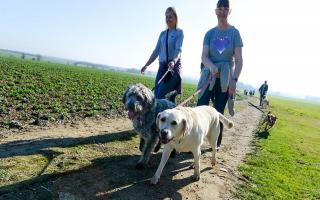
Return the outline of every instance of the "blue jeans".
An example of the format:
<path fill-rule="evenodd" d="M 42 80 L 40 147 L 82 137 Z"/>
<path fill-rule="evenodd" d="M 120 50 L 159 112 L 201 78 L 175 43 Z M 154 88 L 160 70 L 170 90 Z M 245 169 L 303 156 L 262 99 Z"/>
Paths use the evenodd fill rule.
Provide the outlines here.
<path fill-rule="evenodd" d="M 161 75 L 158 71 L 155 82 L 155 87 L 154 92 L 156 100 L 157 99 L 161 99 L 165 98 L 165 95 L 174 90 L 180 82 L 181 80 L 179 79 L 181 79 L 178 73 L 179 72 L 174 72 L 172 77 L 168 81 L 164 82 L 163 79 L 158 85 L 158 81 L 162 78 L 162 73 Z"/>
<path fill-rule="evenodd" d="M 218 77 L 215 82 L 215 84 L 211 92 L 209 89 L 209 87 L 206 88 L 206 90 L 199 100 L 198 98 L 197 106 L 204 105 L 209 105 L 210 99 L 211 99 L 215 109 L 222 114 L 224 113 L 224 111 L 226 104 L 228 100 L 228 91 L 226 92 L 222 92 L 221 89 L 220 79 Z M 217 142 L 217 147 L 220 147 L 222 139 L 223 125 L 220 121 L 220 133 Z"/>

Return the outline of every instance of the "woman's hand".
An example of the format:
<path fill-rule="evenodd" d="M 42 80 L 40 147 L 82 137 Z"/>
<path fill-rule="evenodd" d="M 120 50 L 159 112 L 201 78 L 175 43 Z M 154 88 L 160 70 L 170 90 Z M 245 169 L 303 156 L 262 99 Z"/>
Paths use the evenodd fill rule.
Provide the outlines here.
<path fill-rule="evenodd" d="M 168 64 L 168 70 L 171 71 L 173 70 L 175 64 L 174 61 L 170 61 Z"/>
<path fill-rule="evenodd" d="M 213 66 L 209 68 L 210 72 L 211 73 L 213 77 L 218 78 L 220 77 L 220 73 L 217 67 L 215 66 Z"/>
<path fill-rule="evenodd" d="M 147 66 L 143 66 L 141 69 L 141 74 L 144 75 L 145 71 L 147 68 Z"/>
<path fill-rule="evenodd" d="M 213 73 L 213 77 L 218 78 L 220 78 L 220 72 L 215 72 L 217 73 Z"/>
<path fill-rule="evenodd" d="M 210 67 L 209 68 L 210 72 L 214 75 L 218 73 L 219 73 L 219 72 L 218 68 L 214 65 Z"/>
<path fill-rule="evenodd" d="M 237 80 L 231 79 L 229 83 L 229 88 L 228 90 L 229 94 L 232 94 L 230 95 L 235 94 L 236 90 L 236 81 Z"/>

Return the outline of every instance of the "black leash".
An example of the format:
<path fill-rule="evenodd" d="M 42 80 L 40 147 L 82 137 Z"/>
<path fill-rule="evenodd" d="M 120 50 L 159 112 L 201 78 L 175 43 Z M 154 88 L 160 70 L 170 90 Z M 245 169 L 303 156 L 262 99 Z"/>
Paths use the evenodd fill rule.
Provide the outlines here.
<path fill-rule="evenodd" d="M 254 107 L 263 113 L 265 113 L 265 111 L 264 111 L 257 106 L 252 103 L 248 101 L 248 104 L 253 107 Z"/>
<path fill-rule="evenodd" d="M 167 29 L 166 34 L 166 64 L 168 64 L 168 39 L 169 29 Z M 159 80 L 156 84 L 160 84 L 161 82 L 165 77 L 170 70 L 168 69 L 164 74 Z M 155 88 L 155 85 L 152 89 L 153 92 Z"/>

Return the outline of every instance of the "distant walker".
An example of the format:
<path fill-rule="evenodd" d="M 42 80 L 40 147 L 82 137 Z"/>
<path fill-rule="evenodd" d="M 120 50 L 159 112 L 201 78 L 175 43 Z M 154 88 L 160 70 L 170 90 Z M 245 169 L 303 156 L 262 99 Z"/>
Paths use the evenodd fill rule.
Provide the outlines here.
<path fill-rule="evenodd" d="M 263 100 L 266 99 L 266 95 L 268 90 L 268 85 L 266 80 L 264 83 L 264 84 L 261 85 L 259 89 L 260 97 L 260 101 L 259 106 L 262 107 Z"/>

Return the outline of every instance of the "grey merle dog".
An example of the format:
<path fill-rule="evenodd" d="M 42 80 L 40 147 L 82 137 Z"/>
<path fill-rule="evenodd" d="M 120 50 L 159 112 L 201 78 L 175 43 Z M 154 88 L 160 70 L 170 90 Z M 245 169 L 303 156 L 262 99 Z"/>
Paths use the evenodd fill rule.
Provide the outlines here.
<path fill-rule="evenodd" d="M 128 117 L 132 120 L 134 129 L 140 136 L 140 144 L 139 148 L 142 154 L 136 166 L 137 169 L 144 169 L 148 162 L 152 151 L 156 152 L 160 149 L 161 145 L 159 138 L 159 134 L 156 128 L 156 120 L 157 114 L 167 109 L 174 108 L 176 105 L 172 101 L 177 93 L 172 92 L 166 96 L 170 100 L 164 99 L 156 99 L 152 91 L 141 83 L 137 83 L 139 84 L 129 85 L 123 96 L 123 102 L 126 110 L 128 110 Z"/>

